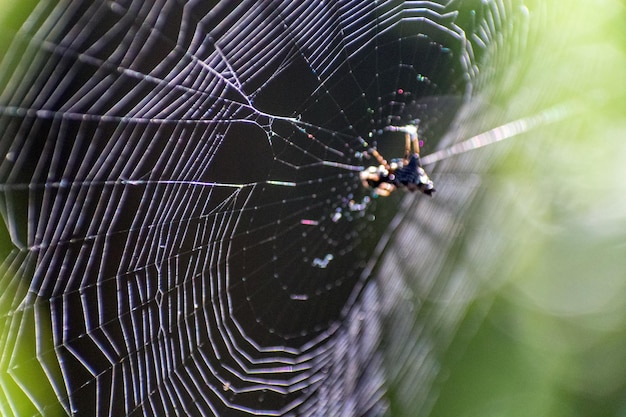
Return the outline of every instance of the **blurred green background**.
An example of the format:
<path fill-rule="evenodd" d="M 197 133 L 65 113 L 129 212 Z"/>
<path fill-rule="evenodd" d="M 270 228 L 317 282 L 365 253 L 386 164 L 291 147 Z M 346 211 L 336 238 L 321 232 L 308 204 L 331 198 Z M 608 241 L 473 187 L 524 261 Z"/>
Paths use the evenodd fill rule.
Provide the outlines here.
<path fill-rule="evenodd" d="M 522 78 L 511 86 L 506 74 L 501 74 L 491 99 L 506 108 L 509 120 L 561 104 L 567 109 L 564 120 L 542 126 L 496 147 L 506 147 L 507 153 L 489 173 L 489 185 L 471 219 L 472 226 L 484 236 L 496 236 L 507 244 L 487 275 L 479 278 L 481 291 L 473 301 L 446 355 L 438 381 L 440 391 L 431 416 L 553 416 L 626 416 L 626 3 L 622 1 L 536 1 L 527 1 L 531 19 L 531 36 L 523 60 L 525 64 Z"/>

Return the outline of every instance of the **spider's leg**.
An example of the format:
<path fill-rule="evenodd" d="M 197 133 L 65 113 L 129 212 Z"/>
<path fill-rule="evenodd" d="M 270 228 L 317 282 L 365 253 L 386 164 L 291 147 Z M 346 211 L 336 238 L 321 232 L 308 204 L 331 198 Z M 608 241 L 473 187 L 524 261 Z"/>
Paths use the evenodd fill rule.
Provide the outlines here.
<path fill-rule="evenodd" d="M 372 154 L 379 163 L 379 164 L 384 166 L 386 168 L 385 169 L 389 170 L 390 168 L 388 163 L 376 149 L 372 149 L 371 152 Z"/>
<path fill-rule="evenodd" d="M 413 147 L 414 153 L 418 155 L 419 157 L 420 153 L 420 149 L 418 136 L 416 131 L 415 133 L 411 135 L 411 139 Z"/>
<path fill-rule="evenodd" d="M 407 130 L 405 133 L 405 150 L 404 159 L 407 160 L 409 159 L 411 148 L 411 144 L 412 136 Z"/>

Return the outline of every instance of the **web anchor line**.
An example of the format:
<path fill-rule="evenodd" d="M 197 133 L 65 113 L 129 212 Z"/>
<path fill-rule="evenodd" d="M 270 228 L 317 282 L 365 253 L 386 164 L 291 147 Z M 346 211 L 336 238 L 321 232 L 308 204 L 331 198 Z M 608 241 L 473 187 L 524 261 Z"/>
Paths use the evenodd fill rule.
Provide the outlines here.
<path fill-rule="evenodd" d="M 432 153 L 423 157 L 422 161 L 424 165 L 429 165 L 449 158 L 453 156 L 461 154 L 514 137 L 527 132 L 540 126 L 561 120 L 571 115 L 571 110 L 564 106 L 558 106 L 546 110 L 536 115 L 523 118 L 504 124 L 460 142 L 449 147 Z"/>

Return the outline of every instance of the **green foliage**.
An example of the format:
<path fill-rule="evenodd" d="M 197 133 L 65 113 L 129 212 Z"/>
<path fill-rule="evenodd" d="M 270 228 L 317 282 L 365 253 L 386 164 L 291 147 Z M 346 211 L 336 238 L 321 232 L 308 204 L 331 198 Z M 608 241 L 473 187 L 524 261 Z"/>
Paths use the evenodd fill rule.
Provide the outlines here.
<path fill-rule="evenodd" d="M 536 35 L 523 59 L 526 63 L 525 75 L 506 99 L 508 114 L 531 114 L 556 104 L 567 104 L 569 116 L 557 123 L 534 130 L 514 140 L 509 153 L 490 174 L 489 189 L 472 220 L 510 243 L 501 259 L 490 267 L 495 271 L 509 269 L 507 273 L 483 284 L 483 294 L 475 300 L 451 347 L 443 359 L 444 370 L 439 379 L 441 393 L 430 416 L 569 416 L 623 416 L 626 409 L 626 260 L 624 254 L 626 238 L 626 81 L 623 70 L 626 66 L 626 29 L 622 23 L 626 15 L 623 2 L 605 1 L 600 4 L 584 2 L 537 2 L 528 4 Z M 473 312 L 489 308 L 489 312 L 483 320 Z M 482 323 L 475 333 L 474 328 L 477 320 Z M 488 212 L 489 219 L 480 220 Z"/>

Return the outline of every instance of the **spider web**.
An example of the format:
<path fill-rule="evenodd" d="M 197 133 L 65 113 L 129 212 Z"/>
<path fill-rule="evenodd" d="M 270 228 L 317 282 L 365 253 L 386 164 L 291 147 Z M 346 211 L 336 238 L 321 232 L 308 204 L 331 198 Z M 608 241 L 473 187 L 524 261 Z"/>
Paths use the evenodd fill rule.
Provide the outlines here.
<path fill-rule="evenodd" d="M 383 201 L 361 187 L 359 171 L 376 162 L 368 155 L 373 146 L 389 157 L 402 155 L 402 139 L 380 131 L 387 126 L 418 122 L 426 152 L 453 143 L 462 133 L 442 139 L 460 110 L 489 78 L 502 37 L 523 10 L 516 2 L 347 1 L 325 2 L 75 1 L 38 1 L 2 34 L 7 50 L 0 65 L 0 209 L 11 244 L 2 248 L 2 368 L 7 374 L 0 387 L 1 414 L 91 415 L 382 415 L 388 410 L 386 361 L 380 351 L 384 312 L 392 308 L 396 282 L 391 274 L 381 286 L 372 272 L 398 220 L 396 211 L 422 217 L 471 198 L 467 186 L 436 203 L 398 192 Z M 416 248 L 424 260 L 437 244 L 425 242 Z"/>

